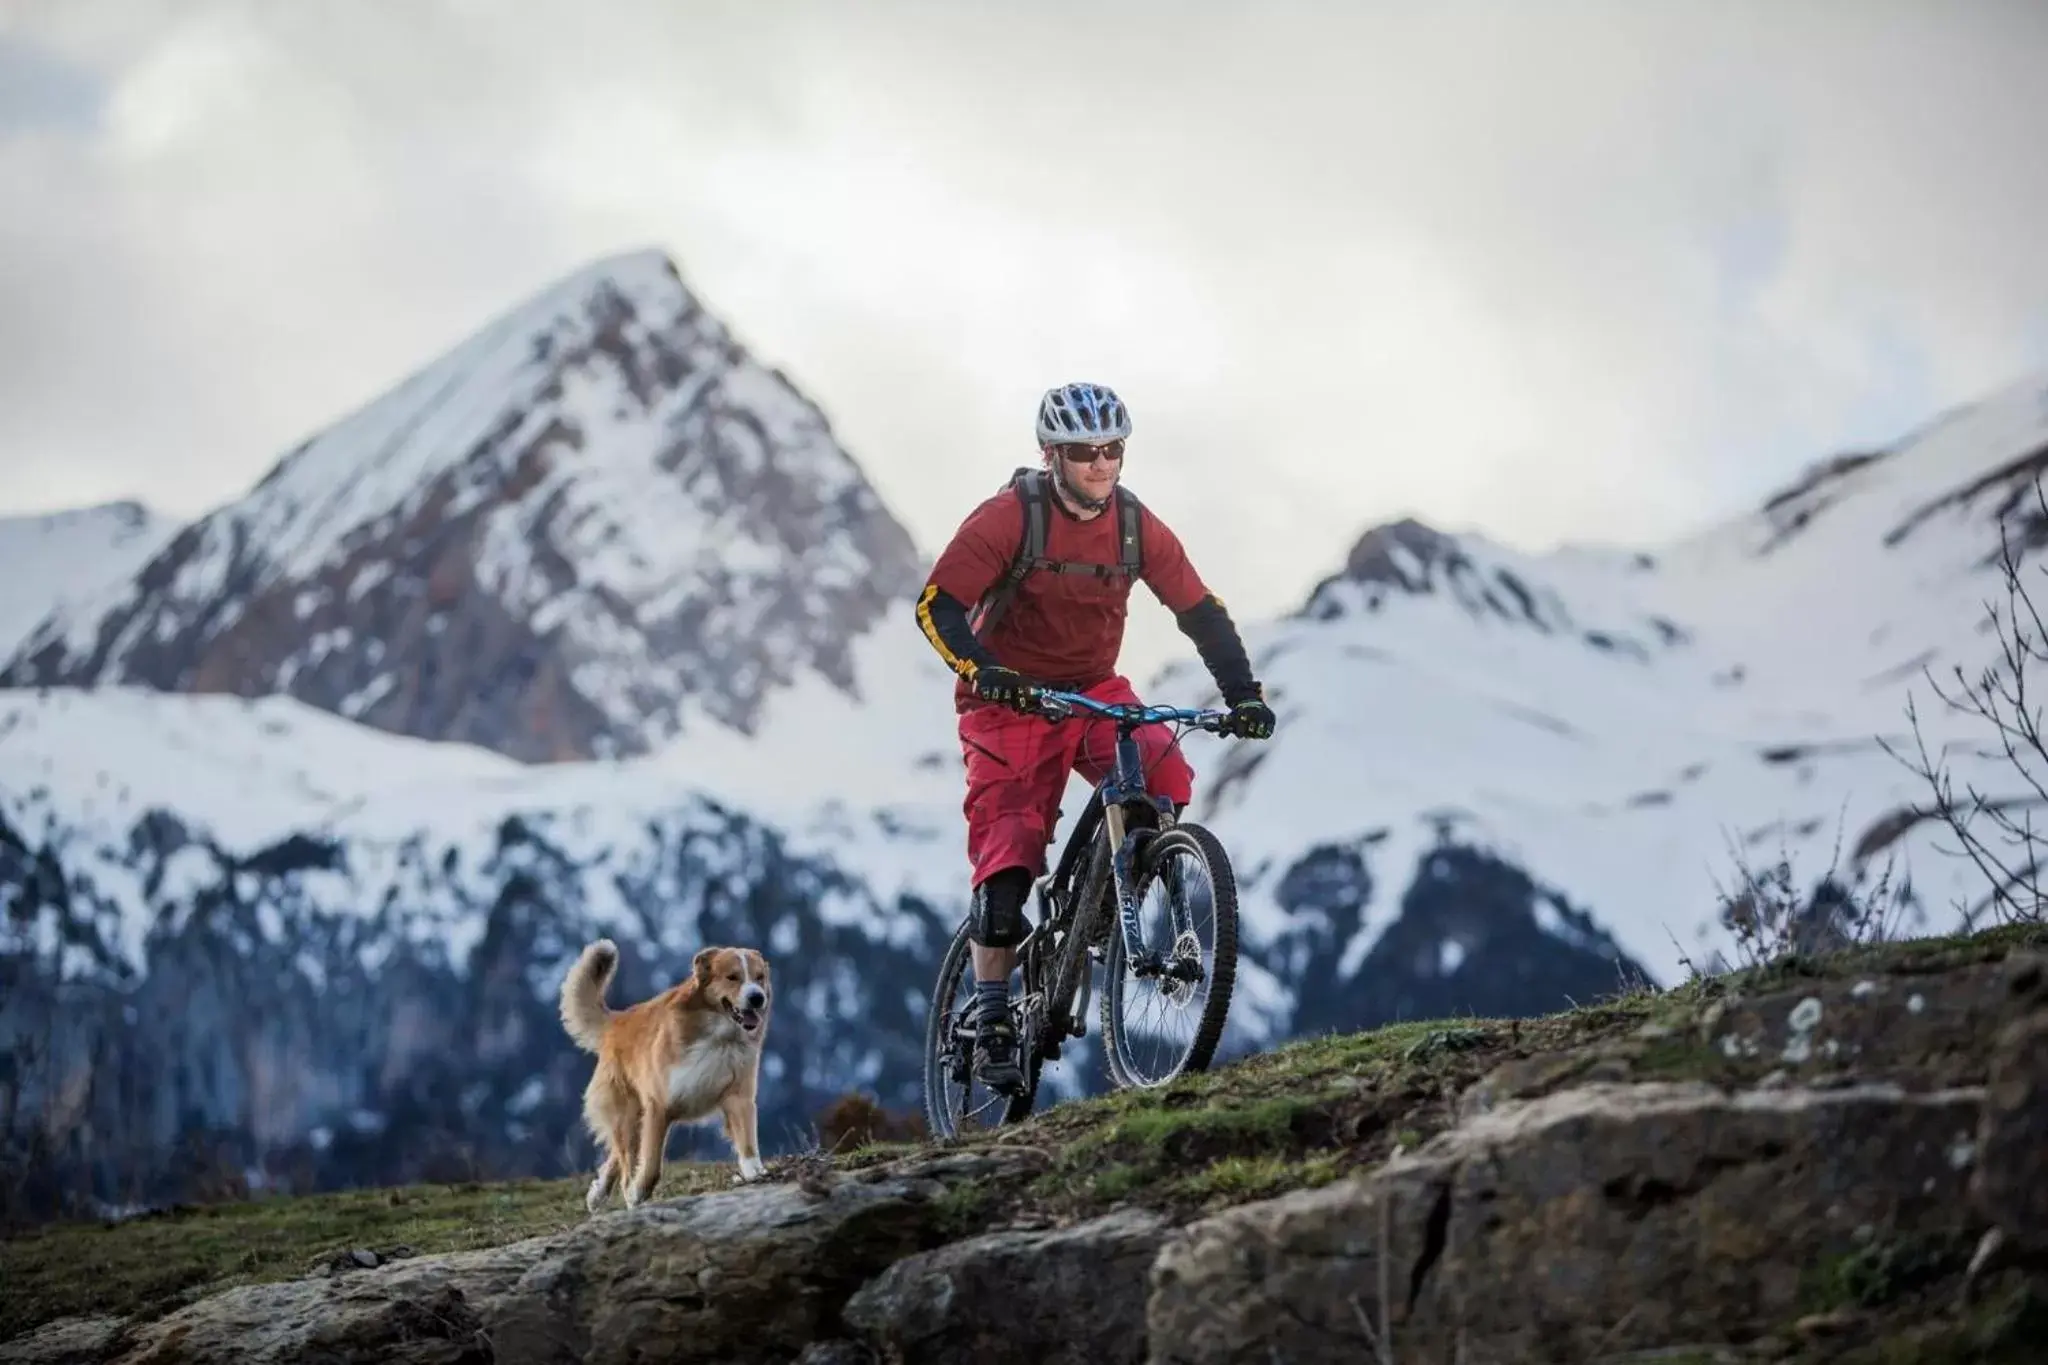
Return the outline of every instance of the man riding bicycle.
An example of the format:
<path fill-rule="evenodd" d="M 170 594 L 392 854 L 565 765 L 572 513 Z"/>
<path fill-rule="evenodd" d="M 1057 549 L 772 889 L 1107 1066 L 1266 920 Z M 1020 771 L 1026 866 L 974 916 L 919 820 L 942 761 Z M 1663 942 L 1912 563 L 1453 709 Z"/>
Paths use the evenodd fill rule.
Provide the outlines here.
<path fill-rule="evenodd" d="M 960 1031 L 975 1037 L 975 1076 L 989 1089 L 1016 1093 L 1024 1085 L 1009 997 L 1009 975 L 1028 926 L 1024 908 L 1034 879 L 1040 876 L 1070 772 L 1095 783 L 1114 762 L 1113 725 L 1099 719 L 1056 724 L 1030 711 L 1032 688 L 1071 690 L 1105 702 L 1138 702 L 1130 681 L 1117 671 L 1129 593 L 1141 578 L 1193 643 L 1232 714 L 1224 733 L 1263 740 L 1275 723 L 1232 618 L 1193 568 L 1177 536 L 1119 482 L 1131 422 L 1122 401 L 1106 386 L 1074 382 L 1045 393 L 1035 423 L 1043 467 L 1018 469 L 1010 484 L 971 511 L 937 558 L 915 608 L 920 629 L 959 679 L 954 699 L 966 772 L 964 803 L 973 892 L 969 931 L 976 985 L 974 1013 Z M 1136 734 L 1150 785 L 1182 810 L 1192 798 L 1193 769 L 1161 730 L 1149 727 Z"/>

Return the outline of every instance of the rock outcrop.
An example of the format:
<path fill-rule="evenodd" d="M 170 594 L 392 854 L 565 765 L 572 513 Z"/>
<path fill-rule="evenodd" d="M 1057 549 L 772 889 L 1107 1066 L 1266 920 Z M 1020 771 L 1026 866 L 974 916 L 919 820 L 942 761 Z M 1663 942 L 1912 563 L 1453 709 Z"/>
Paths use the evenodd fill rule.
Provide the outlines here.
<path fill-rule="evenodd" d="M 1374 1175 L 1217 1215 L 1166 1246 L 1156 1266 L 1148 1320 L 1158 1365 L 1237 1361 L 1277 1351 L 1289 1361 L 1369 1359 L 1383 1339 L 1401 1361 L 1593 1359 L 1603 1354 L 1679 1343 L 1746 1343 L 1801 1316 L 1813 1268 L 1907 1241 L 1951 1257 L 1967 1256 L 1977 1218 L 1965 1198 L 1983 1090 L 1973 1087 L 1913 1095 L 1889 1084 L 1726 1093 L 1711 1084 L 1684 1083 L 1595 1084 L 1512 1104 L 1479 1117 Z"/>
<path fill-rule="evenodd" d="M 2035 996 L 2043 959 L 2031 953 L 1926 979 L 1863 973 L 1709 1005 L 1683 1029 L 1655 1020 L 1626 1046 L 1511 1062 L 1465 1095 L 1462 1123 L 1366 1176 L 1226 1211 L 1193 1225 L 1165 1244 L 1153 1270 L 1148 1330 L 1153 1365 L 1189 1365 L 1250 1359 L 1425 1362 L 1593 1360 L 1682 1345 L 1776 1353 L 1784 1333 L 1840 1331 L 1843 1307 L 1870 1307 L 1964 1272 L 1985 1240 L 2041 1247 L 2048 1150 L 2048 1018 Z M 1683 1071 L 1705 1066 L 1712 1080 L 1587 1079 L 1632 1068 Z"/>
<path fill-rule="evenodd" d="M 887 1365 L 973 1365 L 994 1359 L 1042 1362 L 1046 1365 L 1116 1365 L 1144 1360 L 1147 1275 L 1169 1226 L 1158 1213 L 1132 1207 L 1054 1231 L 1012 1230 L 973 1237 L 901 1260 L 856 1292 L 842 1313 L 848 1328 L 876 1345 Z"/>
<path fill-rule="evenodd" d="M 2044 997 L 2036 1011 L 2001 1028 L 1990 1059 L 1984 1103 L 1975 1142 L 1976 1149 L 1971 1191 L 1979 1216 L 1996 1224 L 2013 1246 L 2031 1254 L 2048 1254 L 2048 958 L 2036 956 L 2018 962 L 2012 978 L 2016 989 Z"/>

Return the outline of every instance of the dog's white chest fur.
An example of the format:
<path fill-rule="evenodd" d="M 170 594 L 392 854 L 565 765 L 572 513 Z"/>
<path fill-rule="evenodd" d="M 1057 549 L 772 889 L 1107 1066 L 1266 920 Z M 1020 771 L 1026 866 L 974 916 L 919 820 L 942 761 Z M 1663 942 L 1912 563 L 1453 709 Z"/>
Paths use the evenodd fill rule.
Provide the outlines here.
<path fill-rule="evenodd" d="M 671 1112 L 678 1120 L 688 1121 L 716 1112 L 723 1095 L 736 1084 L 751 1060 L 748 1042 L 736 1029 L 714 1029 L 708 1035 L 695 1040 L 679 1062 L 670 1068 L 668 1078 Z"/>

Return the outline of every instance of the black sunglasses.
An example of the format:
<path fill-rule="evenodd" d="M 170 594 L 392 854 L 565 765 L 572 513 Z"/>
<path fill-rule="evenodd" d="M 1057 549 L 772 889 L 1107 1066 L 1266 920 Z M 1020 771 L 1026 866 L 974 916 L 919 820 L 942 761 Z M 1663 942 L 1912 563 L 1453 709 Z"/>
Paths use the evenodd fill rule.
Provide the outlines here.
<path fill-rule="evenodd" d="M 1122 460 L 1126 443 L 1120 438 L 1104 444 L 1096 445 L 1080 443 L 1064 443 L 1054 447 L 1064 461 L 1075 464 L 1087 464 L 1103 459 L 1113 463 Z"/>

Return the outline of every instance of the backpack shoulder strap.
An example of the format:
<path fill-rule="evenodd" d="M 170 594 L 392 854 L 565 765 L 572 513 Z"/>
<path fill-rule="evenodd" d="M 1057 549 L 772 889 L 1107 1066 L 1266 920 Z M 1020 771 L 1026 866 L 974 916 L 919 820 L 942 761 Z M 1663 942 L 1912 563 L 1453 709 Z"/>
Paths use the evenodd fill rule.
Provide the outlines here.
<path fill-rule="evenodd" d="M 1119 521 L 1120 543 L 1120 562 L 1133 583 L 1142 575 L 1143 562 L 1142 547 L 1142 504 L 1131 491 L 1119 482 L 1116 492 Z"/>
<path fill-rule="evenodd" d="M 970 621 L 970 628 L 978 635 L 992 627 L 1005 611 L 1021 582 L 1043 559 L 1046 545 L 1048 508 L 1043 471 L 1020 466 L 1012 475 L 1008 485 L 1022 505 L 1023 527 L 1018 547 L 1005 574 L 983 597 Z"/>

